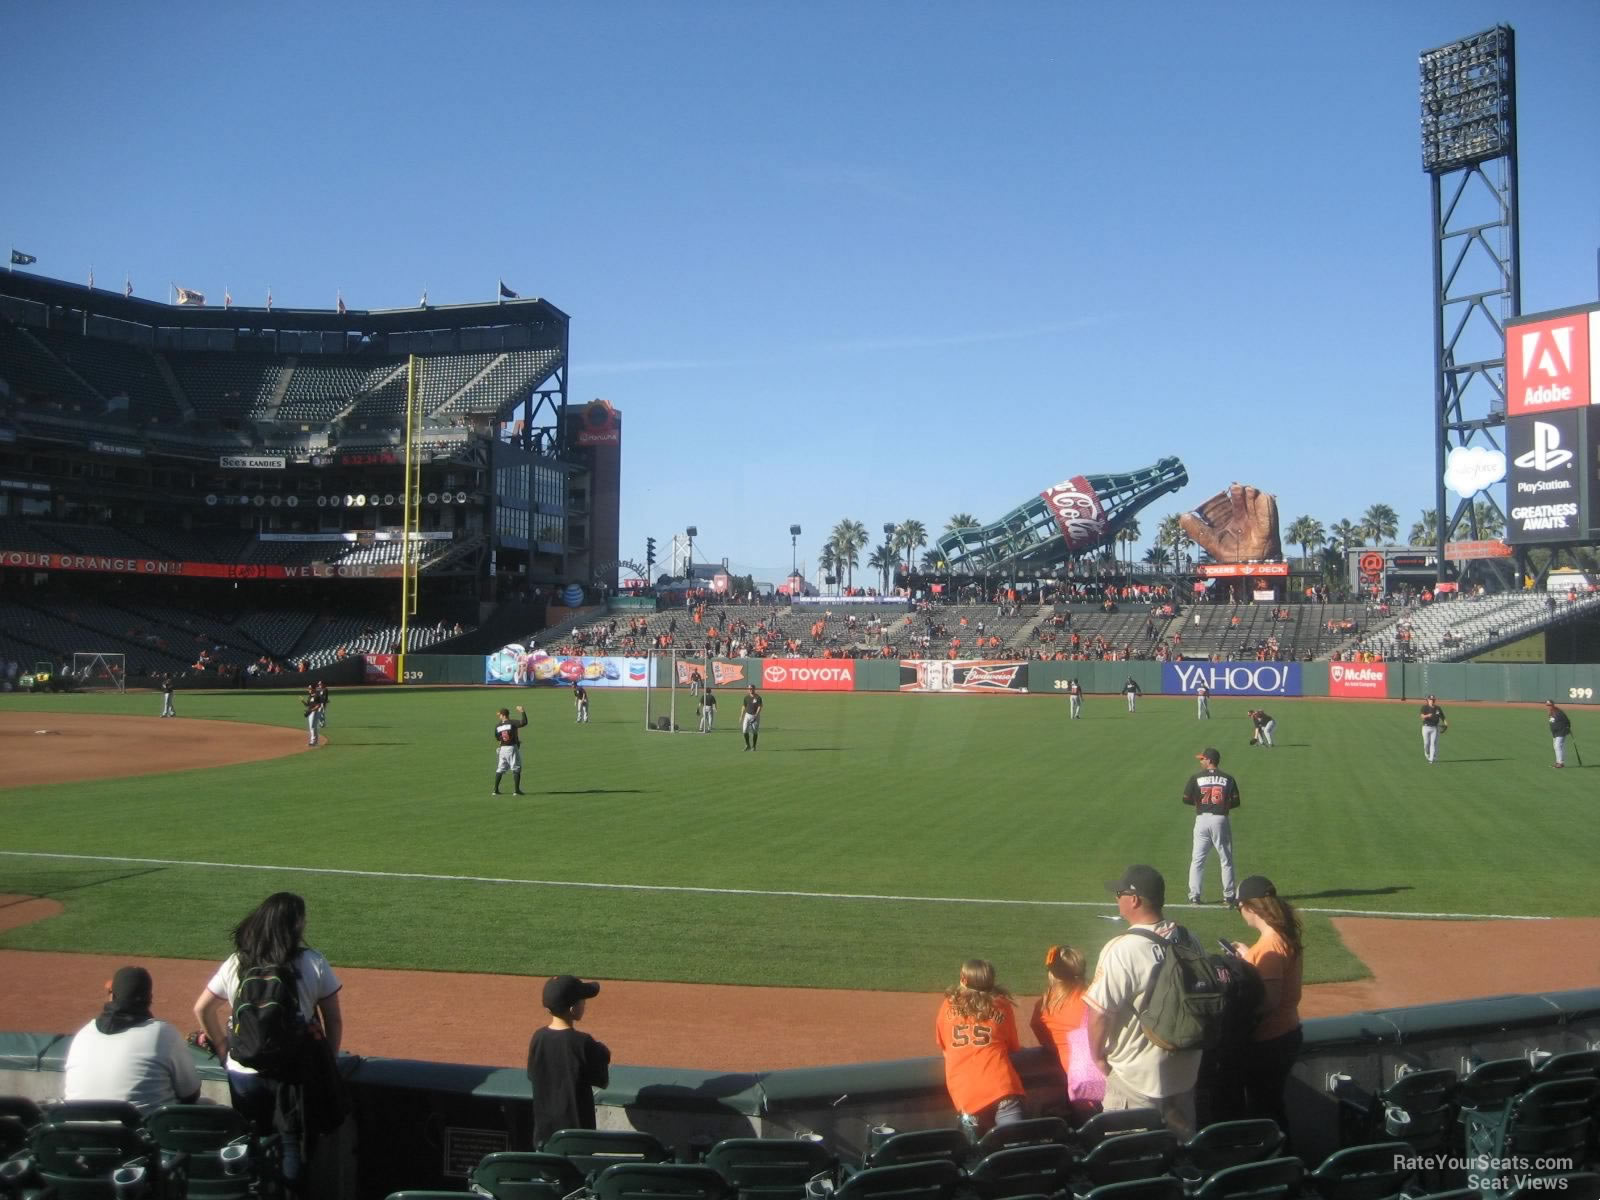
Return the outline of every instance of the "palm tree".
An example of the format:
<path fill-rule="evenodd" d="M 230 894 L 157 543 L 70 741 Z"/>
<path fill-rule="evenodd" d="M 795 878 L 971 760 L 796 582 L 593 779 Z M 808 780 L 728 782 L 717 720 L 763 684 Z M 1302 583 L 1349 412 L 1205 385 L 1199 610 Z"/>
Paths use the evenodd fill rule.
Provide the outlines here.
<path fill-rule="evenodd" d="M 1162 518 L 1158 525 L 1153 544 L 1159 547 L 1165 547 L 1171 551 L 1173 565 L 1177 566 L 1181 558 L 1181 551 L 1187 539 L 1182 529 L 1179 515 L 1175 513 Z"/>
<path fill-rule="evenodd" d="M 1499 510 L 1487 500 L 1479 499 L 1473 503 L 1473 512 L 1476 519 L 1479 536 L 1485 539 L 1500 538 L 1505 532 L 1504 520 Z"/>
<path fill-rule="evenodd" d="M 1365 545 L 1366 534 L 1363 527 L 1352 522 L 1348 519 L 1341 519 L 1332 526 L 1329 532 L 1334 545 L 1341 551 L 1360 546 Z"/>
<path fill-rule="evenodd" d="M 1330 594 L 1341 596 L 1347 594 L 1348 586 L 1344 548 L 1333 542 L 1323 547 L 1320 553 L 1323 581 Z"/>
<path fill-rule="evenodd" d="M 1301 515 L 1293 521 L 1286 532 L 1286 536 L 1290 543 L 1299 546 L 1302 551 L 1302 569 L 1308 569 L 1310 564 L 1310 547 L 1314 545 L 1321 546 L 1327 537 L 1321 522 L 1308 515 Z"/>
<path fill-rule="evenodd" d="M 1408 544 L 1414 546 L 1428 546 L 1433 544 L 1436 536 L 1437 516 L 1436 510 L 1432 508 L 1422 510 L 1419 520 L 1409 529 Z"/>
<path fill-rule="evenodd" d="M 1130 568 L 1132 561 L 1132 548 L 1139 539 L 1141 535 L 1140 527 L 1137 518 L 1130 518 L 1116 535 L 1115 541 L 1125 547 L 1125 558 Z"/>
<path fill-rule="evenodd" d="M 894 539 L 897 548 L 905 552 L 905 559 L 909 571 L 914 552 L 927 544 L 928 538 L 926 528 L 922 522 L 914 519 L 907 519 L 896 528 Z"/>
<path fill-rule="evenodd" d="M 831 540 L 824 543 L 819 553 L 818 564 L 823 573 L 825 582 L 827 576 L 833 575 L 837 583 L 837 567 L 836 550 Z"/>
<path fill-rule="evenodd" d="M 847 586 L 853 585 L 853 570 L 859 563 L 859 550 L 866 545 L 869 539 L 864 524 L 848 518 L 838 522 L 830 534 L 829 541 L 834 548 L 836 563 L 847 575 Z"/>
<path fill-rule="evenodd" d="M 1389 505 L 1379 503 L 1369 507 L 1361 519 L 1361 528 L 1364 536 L 1372 539 L 1375 544 L 1382 544 L 1397 537 L 1399 520 L 1397 514 Z"/>
<path fill-rule="evenodd" d="M 1161 545 L 1154 545 L 1143 555 L 1143 561 L 1160 571 L 1170 565 L 1171 557 L 1167 549 Z"/>
<path fill-rule="evenodd" d="M 944 532 L 949 533 L 963 529 L 976 527 L 980 524 L 975 517 L 968 513 L 963 512 L 952 515 L 947 521 Z"/>
<path fill-rule="evenodd" d="M 893 546 L 886 542 L 873 550 L 867 561 L 867 566 L 879 572 L 883 585 L 883 594 L 890 592 L 889 575 L 896 563 L 896 558 Z"/>

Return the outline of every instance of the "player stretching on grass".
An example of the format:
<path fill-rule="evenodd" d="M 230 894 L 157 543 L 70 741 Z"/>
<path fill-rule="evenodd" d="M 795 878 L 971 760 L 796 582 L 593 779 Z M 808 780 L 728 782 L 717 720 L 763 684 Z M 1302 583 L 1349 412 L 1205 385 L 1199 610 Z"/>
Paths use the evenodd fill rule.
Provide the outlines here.
<path fill-rule="evenodd" d="M 498 709 L 498 719 L 494 731 L 497 748 L 497 767 L 495 776 L 493 794 L 500 795 L 500 782 L 507 770 L 513 773 L 514 795 L 524 795 L 520 785 L 522 770 L 519 730 L 527 726 L 528 720 L 524 707 L 519 705 L 515 708 L 519 718 L 513 719 L 508 708 Z"/>
<path fill-rule="evenodd" d="M 741 729 L 744 737 L 745 751 L 754 751 L 758 744 L 760 718 L 763 706 L 763 700 L 752 683 L 748 688 L 747 693 L 742 701 Z"/>
<path fill-rule="evenodd" d="M 576 712 L 576 723 L 589 723 L 589 702 L 587 690 L 580 682 L 574 686 L 574 696 Z"/>

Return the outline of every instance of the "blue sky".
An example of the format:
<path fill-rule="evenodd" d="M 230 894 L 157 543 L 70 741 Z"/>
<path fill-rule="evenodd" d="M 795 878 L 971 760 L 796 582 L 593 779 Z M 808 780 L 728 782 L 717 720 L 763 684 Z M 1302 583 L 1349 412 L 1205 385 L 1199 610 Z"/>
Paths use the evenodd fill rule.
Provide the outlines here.
<path fill-rule="evenodd" d="M 270 283 L 278 305 L 381 307 L 491 299 L 497 277 L 572 314 L 571 398 L 606 397 L 625 413 L 623 556 L 697 524 L 697 553 L 773 579 L 789 568 L 789 524 L 801 523 L 807 561 L 836 520 L 921 520 L 936 532 L 958 510 L 989 520 L 1067 475 L 1134 468 L 1177 453 L 1189 468 L 1190 487 L 1145 511 L 1145 527 L 1238 479 L 1277 493 L 1285 523 L 1304 512 L 1331 524 L 1381 500 L 1400 512 L 1403 533 L 1433 498 L 1430 222 L 1418 133 L 1417 52 L 1506 21 L 1518 34 L 1524 312 L 1593 301 L 1600 234 L 1599 5 L 1591 1 L 1272 4 L 822 3 L 6 5 L 7 187 L 0 192 L 0 236 L 39 258 L 38 271 L 166 296 L 168 281 L 259 305 Z"/>

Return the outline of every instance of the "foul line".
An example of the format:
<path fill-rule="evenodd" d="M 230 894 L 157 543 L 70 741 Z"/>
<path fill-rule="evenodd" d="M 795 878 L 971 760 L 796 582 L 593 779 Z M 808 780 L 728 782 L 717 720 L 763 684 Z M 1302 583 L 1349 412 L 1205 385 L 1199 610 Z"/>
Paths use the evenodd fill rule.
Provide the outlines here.
<path fill-rule="evenodd" d="M 0 856 L 7 857 L 306 874 L 381 879 L 683 894 L 907 903 L 1068 908 L 1107 908 L 1111 900 L 1089 901 L 929 896 L 859 893 L 841 893 L 560 880 L 551 880 L 240 863 L 119 856 L 0 850 Z M 1495 920 L 1548 921 L 1550 916 L 1538 915 L 1483 913 L 1448 913 L 1297 907 L 1300 912 L 1327 915 L 1448 920 Z M 1206 907 L 1185 904 L 1168 906 L 1185 909 Z"/>

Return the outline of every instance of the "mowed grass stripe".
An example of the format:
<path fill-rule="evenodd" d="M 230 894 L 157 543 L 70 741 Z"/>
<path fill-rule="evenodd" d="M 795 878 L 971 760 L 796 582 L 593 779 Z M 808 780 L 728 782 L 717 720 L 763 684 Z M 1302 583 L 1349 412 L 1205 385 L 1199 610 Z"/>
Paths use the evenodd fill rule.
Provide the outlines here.
<path fill-rule="evenodd" d="M 1177 799 L 1200 745 L 1218 744 L 1245 795 L 1234 824 L 1241 873 L 1267 872 L 1304 907 L 1420 912 L 1588 915 L 1600 911 L 1591 870 L 1596 840 L 1583 771 L 1549 772 L 1549 743 L 1538 711 L 1453 707 L 1441 764 L 1423 764 L 1413 707 L 1305 702 L 1278 706 L 1280 748 L 1247 751 L 1246 701 L 1214 700 L 1215 721 L 1196 723 L 1191 701 L 1149 699 L 1130 717 L 1113 698 L 1090 697 L 1085 722 L 1067 723 L 1064 699 L 770 694 L 760 752 L 742 754 L 727 692 L 718 734 L 644 735 L 640 695 L 594 690 L 592 725 L 573 726 L 568 695 L 546 691 L 336 693 L 326 750 L 248 767 L 0 792 L 0 847 L 12 850 L 438 875 L 617 882 L 657 887 L 1066 901 L 1092 897 L 1130 861 L 1155 863 L 1181 900 L 1193 818 Z M 961 956 L 991 956 L 1012 979 L 1031 980 L 1050 941 L 1098 947 L 1113 928 L 1090 909 L 838 901 L 822 909 L 802 897 L 508 889 L 480 883 L 306 876 L 317 941 L 345 963 L 523 972 L 586 970 L 623 978 L 916 989 L 943 984 Z M 243 909 L 285 883 L 282 873 L 30 862 L 0 859 L 0 888 L 60 896 L 66 916 L 0 937 L 0 945 L 212 956 Z M 520 700 L 531 712 L 526 801 L 491 799 L 493 709 Z M 180 713 L 296 725 L 300 707 L 292 695 L 180 695 Z M 1351 978 L 1361 973 L 1321 914 L 1308 915 L 1309 978 Z M 153 696 L 55 697 L 39 710 L 152 713 Z M 1203 936 L 1245 936 L 1238 917 L 1215 908 L 1183 915 Z M 1221 895 L 1212 864 L 1206 894 Z"/>

